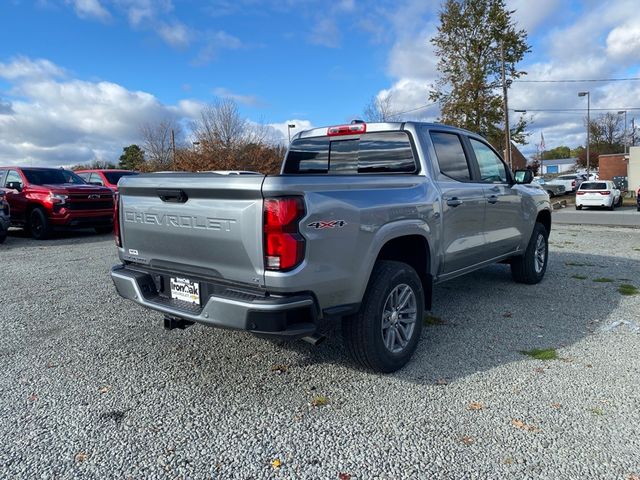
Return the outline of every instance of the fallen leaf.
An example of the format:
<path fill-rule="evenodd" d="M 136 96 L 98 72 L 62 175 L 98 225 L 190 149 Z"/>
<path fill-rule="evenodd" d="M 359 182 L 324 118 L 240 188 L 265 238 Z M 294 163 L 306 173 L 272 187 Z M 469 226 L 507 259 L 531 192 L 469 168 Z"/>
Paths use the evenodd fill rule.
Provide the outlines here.
<path fill-rule="evenodd" d="M 591 364 L 587 364 L 586 367 L 589 368 L 593 368 L 593 365 Z"/>
<path fill-rule="evenodd" d="M 104 394 L 110 391 L 111 387 L 106 385 L 101 387 L 98 389 L 99 393 Z"/>
<path fill-rule="evenodd" d="M 46 368 L 54 368 L 58 366 L 58 364 L 51 363 L 47 363 L 46 366 Z"/>
<path fill-rule="evenodd" d="M 271 463 L 272 468 L 277 469 L 278 469 L 281 467 L 282 463 L 280 459 L 276 458 L 272 460 Z"/>
<path fill-rule="evenodd" d="M 271 367 L 271 371 L 275 373 L 286 373 L 288 369 L 288 366 L 283 364 L 276 364 Z"/>
<path fill-rule="evenodd" d="M 482 403 L 480 402 L 472 402 L 468 405 L 468 409 L 471 410 L 482 410 L 484 407 Z"/>
<path fill-rule="evenodd" d="M 34 393 L 32 393 L 28 398 L 29 401 L 36 401 L 40 398 Z"/>
<path fill-rule="evenodd" d="M 516 419 L 512 419 L 511 423 L 516 427 L 523 430 L 533 432 L 537 432 L 541 430 L 533 425 L 529 425 L 520 420 Z"/>
<path fill-rule="evenodd" d="M 512 312 L 505 312 L 503 315 L 503 317 L 507 318 L 511 318 L 513 316 Z"/>
<path fill-rule="evenodd" d="M 550 407 L 557 409 L 561 408 L 562 405 L 559 403 L 554 403 L 550 405 L 552 406 Z"/>
<path fill-rule="evenodd" d="M 329 401 L 328 397 L 320 395 L 317 395 L 312 399 L 311 404 L 313 407 L 317 407 L 326 406 L 329 402 Z"/>
<path fill-rule="evenodd" d="M 75 455 L 74 459 L 76 463 L 81 463 L 88 459 L 88 454 L 84 452 L 79 452 Z"/>
<path fill-rule="evenodd" d="M 513 464 L 513 459 L 510 457 L 508 457 L 503 460 L 503 464 L 509 465 Z"/>
<path fill-rule="evenodd" d="M 463 436 L 461 439 L 461 442 L 466 445 L 471 445 L 476 441 L 471 437 L 467 436 Z"/>
<path fill-rule="evenodd" d="M 341 480 L 351 480 L 351 475 L 348 473 L 339 473 L 338 475 L 338 479 Z"/>
<path fill-rule="evenodd" d="M 544 373 L 545 371 L 544 367 L 538 367 L 534 369 L 534 372 L 539 373 Z"/>
<path fill-rule="evenodd" d="M 447 385 L 448 383 L 448 381 L 447 380 L 443 378 L 440 378 L 436 380 L 435 384 L 438 385 Z"/>
<path fill-rule="evenodd" d="M 626 480 L 640 480 L 640 475 L 634 474 L 632 474 L 628 476 Z"/>

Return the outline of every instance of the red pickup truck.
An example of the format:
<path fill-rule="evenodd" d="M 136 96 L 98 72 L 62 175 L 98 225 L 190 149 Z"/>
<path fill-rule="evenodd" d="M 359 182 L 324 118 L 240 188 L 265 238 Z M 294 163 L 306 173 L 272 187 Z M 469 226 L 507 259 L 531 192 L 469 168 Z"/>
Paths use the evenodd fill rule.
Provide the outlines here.
<path fill-rule="evenodd" d="M 99 233 L 108 233 L 113 227 L 114 193 L 108 188 L 87 184 L 82 178 L 68 170 L 52 168 L 20 167 L 0 167 L 0 187 L 5 193 L 6 199 L 10 205 L 11 225 L 26 228 L 35 239 L 47 239 L 56 228 L 93 228 Z"/>

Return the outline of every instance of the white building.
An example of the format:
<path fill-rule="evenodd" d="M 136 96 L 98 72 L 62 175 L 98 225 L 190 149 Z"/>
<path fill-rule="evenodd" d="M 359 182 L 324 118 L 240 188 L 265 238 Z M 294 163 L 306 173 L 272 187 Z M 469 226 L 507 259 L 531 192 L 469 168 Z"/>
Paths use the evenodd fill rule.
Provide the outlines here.
<path fill-rule="evenodd" d="M 628 177 L 628 187 L 629 191 L 637 192 L 640 187 L 640 147 L 630 147 L 629 150 Z"/>
<path fill-rule="evenodd" d="M 565 159 L 560 159 L 542 160 L 542 174 L 559 174 L 567 172 L 575 171 L 578 158 L 569 158 Z"/>

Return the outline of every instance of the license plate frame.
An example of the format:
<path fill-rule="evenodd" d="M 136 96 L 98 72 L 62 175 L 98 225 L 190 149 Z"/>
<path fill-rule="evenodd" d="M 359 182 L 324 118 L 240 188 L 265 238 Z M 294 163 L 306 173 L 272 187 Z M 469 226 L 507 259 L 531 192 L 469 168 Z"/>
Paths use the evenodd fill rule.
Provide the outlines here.
<path fill-rule="evenodd" d="M 170 277 L 170 294 L 172 299 L 175 299 L 200 306 L 201 305 L 200 288 L 200 283 L 183 277 Z"/>

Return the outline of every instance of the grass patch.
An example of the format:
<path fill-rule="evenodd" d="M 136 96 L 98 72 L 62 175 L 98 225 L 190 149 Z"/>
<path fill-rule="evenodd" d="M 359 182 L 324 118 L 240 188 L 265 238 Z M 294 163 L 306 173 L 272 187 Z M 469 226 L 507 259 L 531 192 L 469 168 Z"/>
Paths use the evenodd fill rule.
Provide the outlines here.
<path fill-rule="evenodd" d="M 604 277 L 601 277 L 593 279 L 593 282 L 602 283 L 612 283 L 614 280 L 610 278 Z"/>
<path fill-rule="evenodd" d="M 521 351 L 521 353 L 535 359 L 540 360 L 553 360 L 558 359 L 558 356 L 556 350 L 552 348 L 546 349 L 534 349 L 526 351 Z"/>
<path fill-rule="evenodd" d="M 311 405 L 314 407 L 319 407 L 326 406 L 329 402 L 329 401 L 328 397 L 320 395 L 316 395 L 311 401 Z"/>
<path fill-rule="evenodd" d="M 582 280 L 587 279 L 587 276 L 581 275 L 575 274 L 577 275 L 572 275 L 571 278 Z"/>
<path fill-rule="evenodd" d="M 426 314 L 423 319 L 423 324 L 426 325 L 442 325 L 446 323 L 446 322 L 439 317 L 430 314 Z"/>
<path fill-rule="evenodd" d="M 591 413 L 598 416 L 602 416 L 603 414 L 603 410 L 599 408 L 594 408 L 590 409 Z"/>
<path fill-rule="evenodd" d="M 638 294 L 639 293 L 639 289 L 633 285 L 631 284 L 621 284 L 618 289 L 618 290 L 620 294 L 629 296 Z"/>

